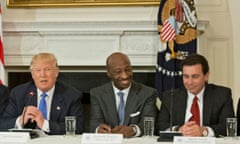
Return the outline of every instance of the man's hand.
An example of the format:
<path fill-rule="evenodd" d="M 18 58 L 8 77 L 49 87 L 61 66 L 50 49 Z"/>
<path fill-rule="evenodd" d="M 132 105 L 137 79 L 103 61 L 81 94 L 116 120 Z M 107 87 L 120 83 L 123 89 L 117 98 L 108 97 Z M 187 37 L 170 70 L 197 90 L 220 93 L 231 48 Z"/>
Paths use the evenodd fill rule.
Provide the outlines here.
<path fill-rule="evenodd" d="M 123 134 L 124 138 L 128 138 L 133 136 L 135 133 L 132 126 L 117 126 L 112 129 L 112 133 L 119 133 Z"/>
<path fill-rule="evenodd" d="M 23 123 L 23 118 L 24 120 L 24 124 L 26 124 L 30 118 L 33 121 L 31 122 L 35 121 L 36 122 L 38 127 L 41 128 L 42 128 L 44 121 L 43 115 L 42 114 L 38 109 L 37 107 L 33 106 L 29 106 L 25 107 L 22 114 L 20 119 L 20 123 Z"/>
<path fill-rule="evenodd" d="M 98 128 L 97 133 L 111 133 L 111 127 L 108 125 L 104 124 L 100 124 Z"/>
<path fill-rule="evenodd" d="M 23 111 L 20 117 L 19 122 L 22 126 L 26 124 L 27 123 L 30 118 L 31 120 L 31 116 L 28 115 L 27 117 L 26 112 L 26 107 L 24 107 Z"/>
<path fill-rule="evenodd" d="M 198 124 L 197 125 L 195 121 L 191 121 L 186 123 L 178 129 L 180 130 L 178 131 L 183 132 L 181 133 L 185 136 L 202 136 L 202 129 Z"/>

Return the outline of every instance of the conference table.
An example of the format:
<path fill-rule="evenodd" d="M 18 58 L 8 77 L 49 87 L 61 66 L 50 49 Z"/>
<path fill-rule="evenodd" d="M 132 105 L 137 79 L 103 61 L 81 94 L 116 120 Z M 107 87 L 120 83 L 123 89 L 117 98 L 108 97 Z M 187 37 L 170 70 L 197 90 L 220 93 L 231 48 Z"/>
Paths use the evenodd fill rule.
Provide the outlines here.
<path fill-rule="evenodd" d="M 61 136 L 49 136 L 38 138 L 33 139 L 29 140 L 27 144 L 81 144 L 81 141 L 82 135 L 69 136 L 65 136 L 63 135 Z M 155 136 L 151 137 L 145 137 L 127 138 L 123 139 L 123 140 L 122 144 L 171 144 L 174 142 L 157 142 L 157 137 Z M 216 144 L 240 144 L 240 137 L 236 137 L 234 138 L 216 138 Z"/>

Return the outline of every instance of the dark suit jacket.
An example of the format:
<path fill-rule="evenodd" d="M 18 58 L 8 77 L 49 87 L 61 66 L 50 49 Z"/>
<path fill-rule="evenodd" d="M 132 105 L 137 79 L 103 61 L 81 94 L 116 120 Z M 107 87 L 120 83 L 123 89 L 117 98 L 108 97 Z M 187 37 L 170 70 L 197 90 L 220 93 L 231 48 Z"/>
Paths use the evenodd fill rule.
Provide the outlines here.
<path fill-rule="evenodd" d="M 233 103 L 231 95 L 231 90 L 228 88 L 223 87 L 211 84 L 206 84 L 206 85 L 203 97 L 203 126 L 208 126 L 212 128 L 214 130 L 215 136 L 223 135 L 224 137 L 226 134 L 226 118 L 229 117 L 234 117 Z M 156 130 L 157 134 L 161 129 L 161 131 L 165 130 L 170 127 L 170 118 L 172 118 L 172 126 L 177 126 L 175 125 L 182 126 L 185 122 L 185 115 L 187 103 L 187 93 L 186 89 L 177 89 L 173 91 L 172 104 L 172 110 L 170 109 L 171 99 L 171 92 L 169 91 L 164 92 L 162 98 L 162 102 L 160 111 L 158 115 L 158 119 L 156 123 Z"/>
<path fill-rule="evenodd" d="M 82 97 L 82 93 L 75 89 L 59 81 L 57 81 L 55 85 L 55 89 L 51 104 L 50 117 L 49 123 L 50 133 L 48 134 L 64 134 L 65 132 L 65 116 L 76 116 L 77 118 L 77 125 L 76 132 L 78 133 L 82 133 L 84 129 L 82 110 L 82 106 L 81 101 Z M 29 105 L 33 105 L 37 107 L 37 91 L 36 87 L 33 82 L 29 82 L 24 84 L 23 84 L 16 87 L 12 89 L 10 96 L 10 100 L 8 105 L 4 114 L 4 123 L 1 127 L 5 129 L 14 128 L 17 117 L 21 115 L 25 106 Z"/>
<path fill-rule="evenodd" d="M 240 98 L 239 98 L 237 107 L 237 111 L 238 125 L 238 130 L 237 128 L 238 132 L 238 136 L 240 136 Z"/>
<path fill-rule="evenodd" d="M 9 99 L 9 92 L 7 87 L 3 85 L 0 85 L 0 118 L 1 118 L 6 107 L 8 103 Z"/>
<path fill-rule="evenodd" d="M 141 131 L 143 131 L 143 117 L 146 116 L 151 116 L 155 117 L 156 115 L 156 104 L 155 106 L 156 101 L 157 93 L 155 89 L 146 86 L 135 82 L 133 82 L 131 87 L 130 89 L 125 108 L 125 114 L 124 125 L 129 125 L 134 124 L 138 125 Z M 90 125 L 90 130 L 91 132 L 95 132 L 96 128 L 102 123 L 108 124 L 108 125 L 112 126 L 112 128 L 118 125 L 119 125 L 119 121 L 118 114 L 116 106 L 115 96 L 114 91 L 112 86 L 112 82 L 109 82 L 99 87 L 95 88 L 90 91 L 91 98 L 91 102 Z"/>

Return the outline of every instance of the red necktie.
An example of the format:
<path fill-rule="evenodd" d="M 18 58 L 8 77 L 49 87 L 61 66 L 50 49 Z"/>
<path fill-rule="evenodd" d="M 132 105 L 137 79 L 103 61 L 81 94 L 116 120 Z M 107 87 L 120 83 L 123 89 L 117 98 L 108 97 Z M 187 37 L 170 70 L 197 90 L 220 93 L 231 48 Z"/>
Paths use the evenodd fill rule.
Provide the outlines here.
<path fill-rule="evenodd" d="M 192 114 L 192 118 L 191 116 L 190 121 L 195 121 L 199 126 L 200 124 L 200 115 L 198 103 L 198 98 L 199 97 L 195 96 L 192 103 L 191 110 L 190 110 Z"/>

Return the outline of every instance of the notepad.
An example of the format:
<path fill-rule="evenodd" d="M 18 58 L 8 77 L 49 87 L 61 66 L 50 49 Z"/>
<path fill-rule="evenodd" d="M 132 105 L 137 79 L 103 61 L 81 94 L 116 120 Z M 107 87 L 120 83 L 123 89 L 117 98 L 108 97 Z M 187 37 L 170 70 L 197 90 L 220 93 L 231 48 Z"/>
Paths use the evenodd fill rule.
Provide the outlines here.
<path fill-rule="evenodd" d="M 20 132 L 22 133 L 16 132 L 0 132 L 0 143 L 4 143 L 19 144 L 26 144 L 28 140 L 29 141 L 30 139 L 29 132 Z"/>
<path fill-rule="evenodd" d="M 81 144 L 122 144 L 123 139 L 123 135 L 121 134 L 103 134 L 89 133 L 85 133 L 82 135 L 82 139 Z"/>
<path fill-rule="evenodd" d="M 183 136 L 181 137 L 177 136 L 175 137 L 174 138 L 174 144 L 216 144 L 216 138 L 214 137 L 189 137 Z"/>

